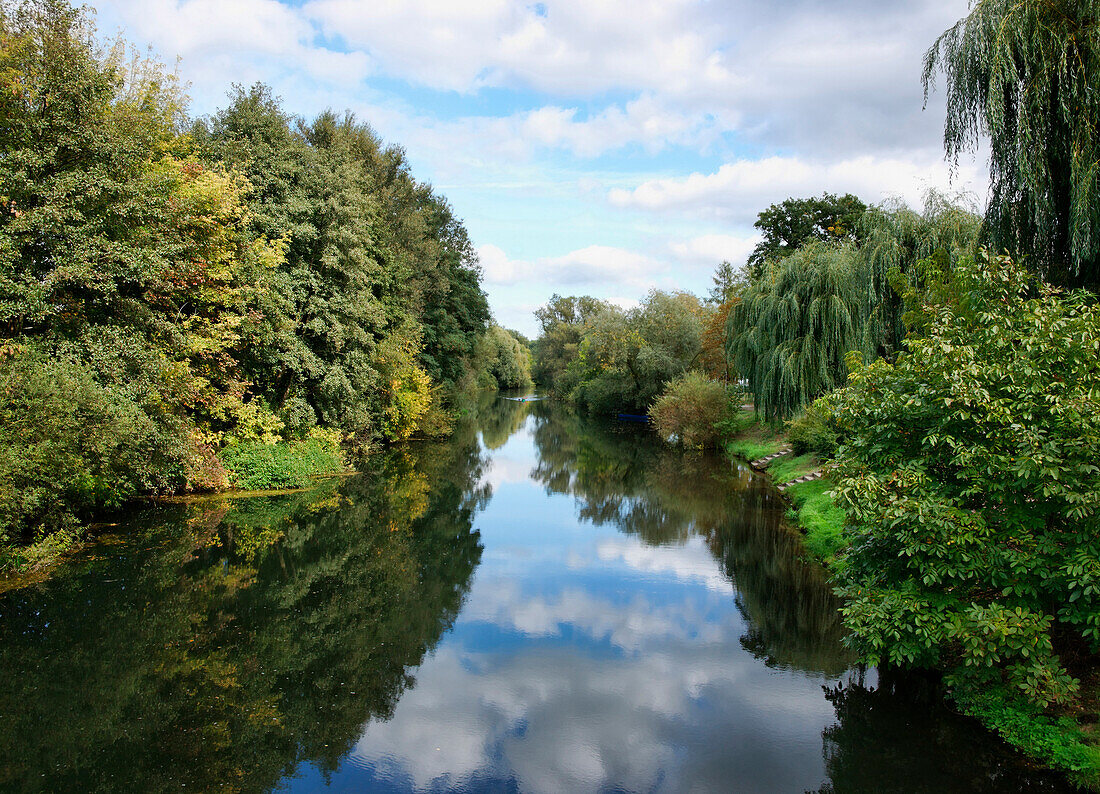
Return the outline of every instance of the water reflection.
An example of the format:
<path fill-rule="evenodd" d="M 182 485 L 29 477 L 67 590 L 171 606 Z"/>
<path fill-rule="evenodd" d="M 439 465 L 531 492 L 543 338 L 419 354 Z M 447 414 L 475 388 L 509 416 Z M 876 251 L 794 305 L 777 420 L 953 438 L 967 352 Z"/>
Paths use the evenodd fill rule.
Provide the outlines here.
<path fill-rule="evenodd" d="M 785 508 L 774 489 L 747 468 L 716 456 L 684 452 L 660 443 L 643 428 L 587 422 L 574 414 L 543 405 L 534 433 L 539 462 L 532 476 L 552 493 L 568 493 L 578 500 L 578 516 L 597 525 L 609 523 L 651 545 L 683 544 L 691 538 L 701 538 L 730 581 L 747 628 L 741 644 L 769 665 L 838 675 L 852 662 L 839 642 L 842 635 L 837 606 L 818 566 L 806 563 L 798 536 L 781 522 Z"/>
<path fill-rule="evenodd" d="M 834 602 L 818 568 L 802 559 L 797 536 L 784 526 L 775 492 L 750 472 L 717 457 L 681 454 L 660 444 L 642 429 L 583 420 L 557 406 L 485 397 L 446 444 L 417 446 L 366 461 L 371 473 L 284 498 L 208 502 L 151 512 L 129 528 L 139 541 L 99 548 L 46 582 L 0 598 L 0 789 L 20 791 L 532 791 L 975 791 L 1060 790 L 1057 777 L 1033 774 L 973 724 L 947 713 L 930 687 L 848 672 Z"/>
<path fill-rule="evenodd" d="M 949 712 L 938 683 L 918 675 L 871 671 L 846 683 L 827 688 L 824 695 L 835 706 L 837 722 L 823 731 L 827 779 L 818 794 L 936 794 L 947 791 L 999 794 L 1006 792 L 1067 792 L 1073 789 L 1060 774 L 1034 769 L 1008 751 L 997 738 L 981 730 L 974 722 Z"/>
<path fill-rule="evenodd" d="M 267 791 L 303 761 L 333 771 L 356 742 L 366 720 L 390 718 L 403 692 L 414 683 L 410 672 L 454 621 L 483 548 L 472 518 L 489 496 L 478 484 L 483 462 L 472 431 L 461 444 L 373 459 L 376 471 L 308 493 L 273 499 L 213 502 L 148 515 L 142 546 L 113 553 L 109 546 L 71 566 L 47 583 L 5 595 L 0 609 L 0 788 L 22 791 Z"/>

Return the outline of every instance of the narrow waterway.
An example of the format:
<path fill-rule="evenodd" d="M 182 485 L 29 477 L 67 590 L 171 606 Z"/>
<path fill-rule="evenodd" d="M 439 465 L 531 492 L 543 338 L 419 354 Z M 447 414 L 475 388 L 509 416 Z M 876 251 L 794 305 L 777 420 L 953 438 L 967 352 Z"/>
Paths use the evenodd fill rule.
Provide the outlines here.
<path fill-rule="evenodd" d="M 842 647 L 836 606 L 818 568 L 802 559 L 798 536 L 783 525 L 784 503 L 768 484 L 745 468 L 715 456 L 683 454 L 660 445 L 644 428 L 579 418 L 551 402 L 522 403 L 489 395 L 445 443 L 421 444 L 368 459 L 369 472 L 286 497 L 211 500 L 146 510 L 45 581 L 0 595 L 0 790 L 21 792 L 512 791 L 537 792 L 995 792 L 1064 790 L 1059 777 L 1033 770 L 970 721 L 949 713 L 928 681 L 857 672 Z"/>

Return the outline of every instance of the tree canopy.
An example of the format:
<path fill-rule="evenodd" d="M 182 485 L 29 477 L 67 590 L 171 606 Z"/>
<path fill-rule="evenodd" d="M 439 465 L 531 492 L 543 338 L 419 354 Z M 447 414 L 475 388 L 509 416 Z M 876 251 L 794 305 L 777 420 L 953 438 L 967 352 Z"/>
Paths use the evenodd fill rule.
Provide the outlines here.
<path fill-rule="evenodd" d="M 843 384 L 847 374 L 845 354 L 865 347 L 864 329 L 868 311 L 868 290 L 864 272 L 859 267 L 851 246 L 814 241 L 779 262 L 769 264 L 762 277 L 753 282 L 740 303 L 733 306 L 728 320 L 729 356 L 754 395 L 756 410 L 769 419 L 787 418 L 819 396 Z"/>
<path fill-rule="evenodd" d="M 944 140 L 948 156 L 956 161 L 961 153 L 975 147 L 981 135 L 990 138 L 990 200 L 987 218 L 987 240 L 998 252 L 1005 249 L 1029 259 L 1054 284 L 1100 288 L 1100 14 L 1098 0 L 976 0 L 969 14 L 937 39 L 925 57 L 923 77 L 926 97 L 942 71 L 947 83 L 947 112 Z"/>
<path fill-rule="evenodd" d="M 90 13 L 56 0 L 28 0 L 0 6 L 0 401 L 0 540 L 35 540 L 101 508 L 140 494 L 224 487 L 234 481 L 226 466 L 265 456 L 224 452 L 233 445 L 289 444 L 300 450 L 343 441 L 357 451 L 404 439 L 426 427 L 445 428 L 462 392 L 477 385 L 478 347 L 491 319 L 475 253 L 462 224 L 445 198 L 413 176 L 401 147 L 383 144 L 370 127 L 350 114 L 323 113 L 311 121 L 292 118 L 264 85 L 233 89 L 228 106 L 209 118 L 190 121 L 180 86 L 155 60 L 135 58 L 123 43 L 101 52 Z M 326 449 L 317 459 L 341 460 L 339 449 Z"/>
<path fill-rule="evenodd" d="M 754 225 L 763 235 L 748 258 L 747 267 L 753 280 L 761 275 L 767 261 L 780 259 L 792 253 L 808 242 L 814 240 L 855 241 L 858 236 L 858 223 L 867 206 L 851 193 L 841 197 L 825 192 L 821 197 L 801 198 L 789 198 L 760 212 Z"/>

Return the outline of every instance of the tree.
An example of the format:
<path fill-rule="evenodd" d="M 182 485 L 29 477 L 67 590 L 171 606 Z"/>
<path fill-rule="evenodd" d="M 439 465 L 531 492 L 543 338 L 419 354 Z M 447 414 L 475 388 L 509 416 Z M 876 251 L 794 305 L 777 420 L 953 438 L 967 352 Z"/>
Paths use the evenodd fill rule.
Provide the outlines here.
<path fill-rule="evenodd" d="M 577 404 L 594 413 L 612 413 L 623 410 L 645 412 L 667 383 L 699 362 L 704 311 L 698 299 L 690 293 L 670 293 L 653 290 L 639 307 L 626 312 L 613 307 L 595 315 L 584 327 L 576 358 L 570 362 L 561 381 L 562 387 Z"/>
<path fill-rule="evenodd" d="M 982 253 L 934 279 L 921 301 L 919 333 L 911 336 L 895 364 L 882 359 L 854 369 L 849 385 L 830 397 L 834 419 L 845 438 L 836 458 L 834 498 L 847 514 L 851 548 L 838 572 L 850 640 L 866 662 L 932 667 L 948 671 L 948 681 L 967 698 L 994 691 L 1027 710 L 1071 702 L 1079 686 L 1068 667 L 1100 649 L 1100 420 L 1100 374 L 1095 355 L 1100 343 L 1100 308 L 1086 291 L 1064 294 L 1047 285 L 1034 285 L 1026 271 L 1006 257 Z"/>
<path fill-rule="evenodd" d="M 865 275 L 850 245 L 839 246 L 815 240 L 779 262 L 770 264 L 730 312 L 727 329 L 728 355 L 754 395 L 755 408 L 769 420 L 787 418 L 823 394 L 840 386 L 848 375 L 844 357 L 849 351 L 866 349 L 864 326 L 868 312 L 868 291 Z"/>
<path fill-rule="evenodd" d="M 861 240 L 857 255 L 868 280 L 871 302 L 866 332 L 868 349 L 891 358 L 900 351 L 905 332 L 903 317 L 906 308 L 901 296 L 904 291 L 919 292 L 919 261 L 934 256 L 941 265 L 950 268 L 962 255 L 973 254 L 982 220 L 965 202 L 964 197 L 949 197 L 934 191 L 928 191 L 922 211 L 914 211 L 899 200 L 888 201 L 868 208 L 857 225 Z"/>
<path fill-rule="evenodd" d="M 527 346 L 510 331 L 493 324 L 483 336 L 478 345 L 478 365 L 484 377 L 485 384 L 491 388 L 513 389 L 529 388 L 532 384 L 530 372 L 530 356 Z"/>
<path fill-rule="evenodd" d="M 989 135 L 991 161 L 987 240 L 998 251 L 1006 249 L 1029 258 L 1048 280 L 1060 285 L 1100 288 L 1100 17 L 1100 3 L 1095 0 L 975 0 L 970 13 L 938 38 L 925 56 L 923 82 L 926 96 L 934 87 L 937 74 L 942 71 L 947 80 L 947 113 L 944 136 L 947 155 L 956 162 L 961 153 L 975 147 L 980 136 Z"/>
<path fill-rule="evenodd" d="M 577 357 L 579 345 L 586 325 L 595 315 L 613 310 L 609 303 L 587 296 L 575 296 L 563 297 L 555 293 L 548 303 L 536 310 L 535 314 L 540 324 L 541 334 L 534 347 L 532 373 L 534 381 L 554 394 L 561 394 L 560 379 L 569 363 Z"/>
<path fill-rule="evenodd" d="M 123 43 L 102 51 L 89 12 L 57 0 L 0 2 L 0 361 L 3 458 L 0 462 L 0 539 L 36 540 L 61 526 L 74 527 L 92 511 L 152 492 L 226 487 L 226 461 L 248 456 L 217 454 L 238 441 L 269 445 L 311 437 L 359 445 L 406 439 L 417 430 L 449 391 L 432 386 L 474 385 L 473 353 L 490 317 L 473 246 L 447 201 L 413 178 L 401 149 L 383 145 L 368 125 L 326 111 L 309 124 L 291 118 L 263 85 L 235 89 L 231 107 L 188 129 L 180 84 L 153 59 L 134 57 Z"/>
<path fill-rule="evenodd" d="M 717 268 L 712 278 L 713 285 L 708 294 L 706 301 L 713 305 L 720 305 L 740 296 L 748 286 L 747 272 L 745 268 L 735 270 L 732 264 L 724 259 Z"/>
<path fill-rule="evenodd" d="M 760 278 L 766 262 L 780 259 L 790 254 L 811 240 L 857 241 L 857 225 L 867 206 L 851 193 L 838 198 L 835 194 L 825 193 L 819 198 L 789 199 L 770 206 L 759 214 L 754 226 L 762 232 L 762 238 L 748 258 L 747 265 L 751 281 Z"/>

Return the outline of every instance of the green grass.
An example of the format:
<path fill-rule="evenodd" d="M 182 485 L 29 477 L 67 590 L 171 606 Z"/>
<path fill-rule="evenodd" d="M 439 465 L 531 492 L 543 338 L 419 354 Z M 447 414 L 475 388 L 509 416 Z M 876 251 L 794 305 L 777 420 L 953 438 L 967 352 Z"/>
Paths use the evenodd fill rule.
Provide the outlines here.
<path fill-rule="evenodd" d="M 747 410 L 740 410 L 732 417 L 716 424 L 721 445 L 729 455 L 738 457 L 751 461 L 773 454 L 786 445 L 786 439 L 780 428 L 758 421 L 754 412 Z"/>
<path fill-rule="evenodd" d="M 749 439 L 731 441 L 726 443 L 726 449 L 730 454 L 752 461 L 772 454 L 780 450 L 785 442 L 780 438 L 773 440 L 747 440 Z"/>
<path fill-rule="evenodd" d="M 806 454 L 795 457 L 789 456 L 780 457 L 767 466 L 768 473 L 776 484 L 786 483 L 817 470 L 821 464 L 813 454 Z"/>
<path fill-rule="evenodd" d="M 796 514 L 796 520 L 805 533 L 805 546 L 810 553 L 827 563 L 831 562 L 837 552 L 844 544 L 842 532 L 845 520 L 844 512 L 835 505 L 827 493 L 832 487 L 832 483 L 824 478 L 790 486 L 786 492 L 792 500 Z"/>
<path fill-rule="evenodd" d="M 231 487 L 248 490 L 289 489 L 307 487 L 315 478 L 344 473 L 347 468 L 342 450 L 332 438 L 319 437 L 304 440 L 271 444 L 248 442 L 231 445 L 218 453 L 229 475 Z"/>
<path fill-rule="evenodd" d="M 992 688 L 979 691 L 955 690 L 953 697 L 964 713 L 976 718 L 1007 741 L 1048 766 L 1065 770 L 1077 785 L 1094 790 L 1100 790 L 1100 749 L 1075 722 L 1067 717 L 1052 717 L 1042 713 L 1035 706 L 1014 701 L 1004 689 Z"/>

